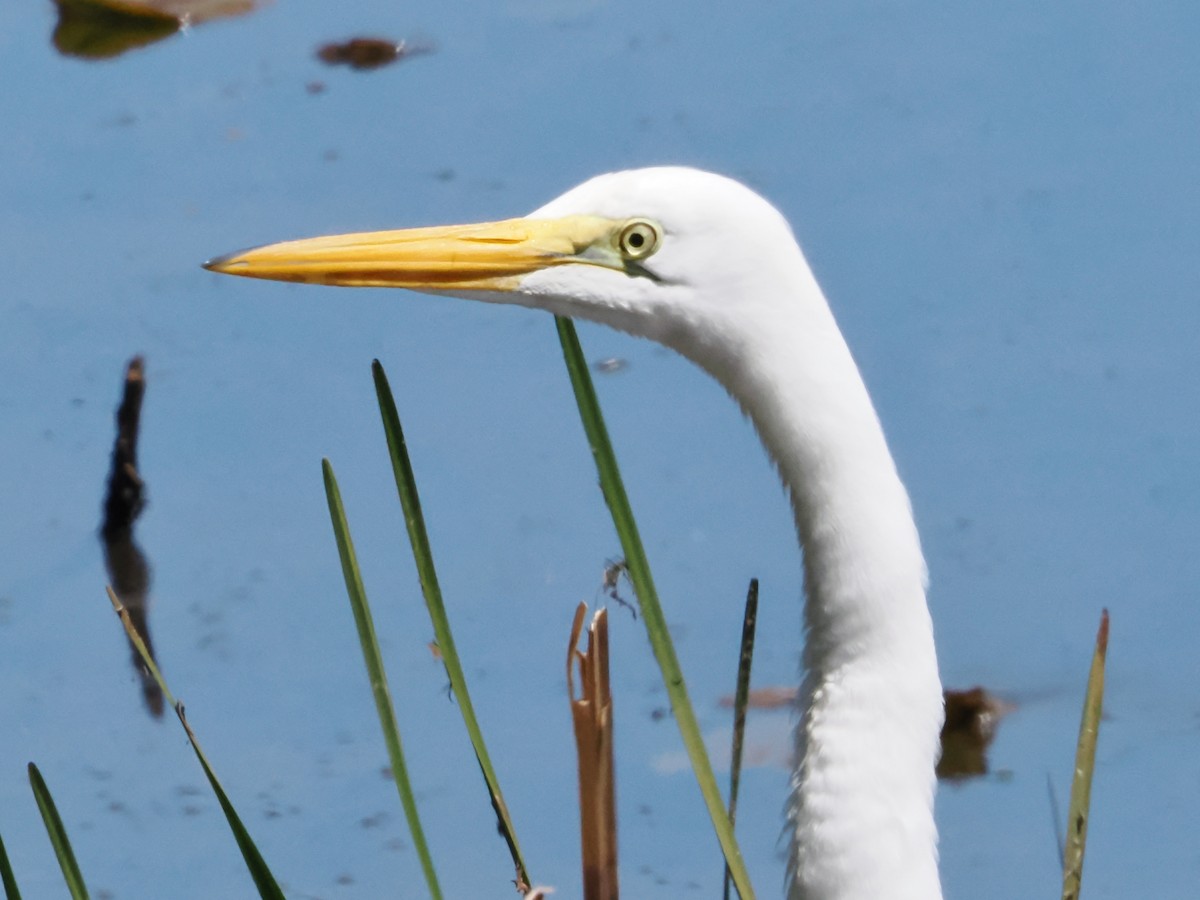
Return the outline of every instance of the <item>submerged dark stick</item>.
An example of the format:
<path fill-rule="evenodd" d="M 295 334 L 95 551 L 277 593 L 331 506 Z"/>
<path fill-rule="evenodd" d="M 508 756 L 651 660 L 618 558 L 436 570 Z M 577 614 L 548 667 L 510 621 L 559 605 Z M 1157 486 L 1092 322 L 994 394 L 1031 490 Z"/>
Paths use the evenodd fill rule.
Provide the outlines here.
<path fill-rule="evenodd" d="M 149 564 L 133 536 L 134 525 L 145 506 L 144 484 L 138 471 L 137 452 L 141 410 L 145 387 L 143 357 L 135 356 L 127 364 L 122 400 L 116 414 L 117 435 L 114 442 L 104 507 L 104 518 L 100 529 L 106 564 L 112 586 L 123 602 L 137 631 L 153 657 L 153 650 L 148 627 L 147 606 L 151 577 Z M 144 700 L 150 713 L 158 719 L 164 712 L 161 690 L 144 666 L 136 649 L 131 647 L 131 659 L 141 681 Z"/>

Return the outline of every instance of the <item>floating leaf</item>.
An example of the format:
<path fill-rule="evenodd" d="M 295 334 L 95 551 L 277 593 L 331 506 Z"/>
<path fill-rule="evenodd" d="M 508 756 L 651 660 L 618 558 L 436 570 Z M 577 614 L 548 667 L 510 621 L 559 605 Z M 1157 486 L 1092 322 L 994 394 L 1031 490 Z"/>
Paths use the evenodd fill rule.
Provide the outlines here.
<path fill-rule="evenodd" d="M 328 65 L 346 65 L 355 70 L 372 70 L 386 66 L 412 56 L 432 52 L 432 46 L 370 37 L 359 37 L 340 42 L 328 42 L 319 46 L 316 52 L 317 58 Z"/>
<path fill-rule="evenodd" d="M 62 54 L 89 59 L 106 59 L 165 38 L 186 26 L 190 27 L 208 20 L 247 13 L 258 5 L 254 0 L 55 0 L 59 17 L 53 36 L 53 44 Z"/>

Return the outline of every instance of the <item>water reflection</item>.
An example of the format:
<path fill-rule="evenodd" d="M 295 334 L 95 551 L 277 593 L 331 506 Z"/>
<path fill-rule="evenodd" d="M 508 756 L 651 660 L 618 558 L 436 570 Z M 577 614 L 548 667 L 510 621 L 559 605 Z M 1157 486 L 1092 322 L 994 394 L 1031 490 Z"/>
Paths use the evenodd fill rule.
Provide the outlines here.
<path fill-rule="evenodd" d="M 624 371 L 628 368 L 628 360 L 618 357 L 607 357 L 594 363 L 593 367 L 596 372 L 602 374 L 612 374 Z"/>
<path fill-rule="evenodd" d="M 145 386 L 143 358 L 135 356 L 127 364 L 122 400 L 116 414 L 117 432 L 113 448 L 104 509 L 104 519 L 100 530 L 106 566 L 113 589 L 123 602 L 137 631 L 151 656 L 155 660 L 148 624 L 148 601 L 151 576 L 149 563 L 133 536 L 134 523 L 145 506 L 144 485 L 137 468 L 137 447 L 141 408 Z M 136 648 L 131 645 L 131 661 L 141 683 L 144 702 L 152 716 L 160 718 L 165 708 L 161 690 L 144 665 Z"/>
<path fill-rule="evenodd" d="M 52 39 L 55 47 L 61 54 L 87 59 L 109 59 L 130 50 L 150 44 L 169 36 L 182 29 L 216 18 L 245 14 L 255 7 L 255 0 L 55 0 L 58 18 Z"/>

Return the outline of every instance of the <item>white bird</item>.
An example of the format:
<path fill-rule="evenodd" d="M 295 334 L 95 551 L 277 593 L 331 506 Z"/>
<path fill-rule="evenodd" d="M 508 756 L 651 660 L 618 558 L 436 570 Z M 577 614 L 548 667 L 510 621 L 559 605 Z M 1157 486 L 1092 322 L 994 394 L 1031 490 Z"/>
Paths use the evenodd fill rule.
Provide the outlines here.
<path fill-rule="evenodd" d="M 941 897 L 933 803 L 943 701 L 926 593 L 926 569 L 910 505 L 862 378 L 814 277 L 783 216 L 759 195 L 729 178 L 686 168 L 649 168 L 597 176 L 523 218 L 492 223 L 345 235 L 282 243 L 223 257 L 205 264 L 215 271 L 271 279 L 354 286 L 388 286 L 536 308 L 602 323 L 661 343 L 693 361 L 723 385 L 753 422 L 790 495 L 805 567 L 803 679 L 795 761 L 787 810 L 790 839 L 788 895 L 795 900 L 934 900 Z"/>

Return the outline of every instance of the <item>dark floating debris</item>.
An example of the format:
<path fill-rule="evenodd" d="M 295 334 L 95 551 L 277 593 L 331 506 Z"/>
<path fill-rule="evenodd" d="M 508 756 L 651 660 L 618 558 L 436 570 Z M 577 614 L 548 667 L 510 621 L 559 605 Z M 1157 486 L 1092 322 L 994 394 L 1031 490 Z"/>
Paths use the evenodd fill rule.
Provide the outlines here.
<path fill-rule="evenodd" d="M 105 503 L 102 535 L 106 541 L 130 537 L 134 523 L 144 508 L 144 486 L 137 470 L 137 446 L 140 423 L 140 413 L 145 387 L 143 357 L 135 356 L 127 363 L 122 400 L 116 414 L 117 433 L 111 459 L 111 466 Z"/>
<path fill-rule="evenodd" d="M 54 0 L 59 14 L 52 41 L 61 54 L 88 59 L 106 59 L 165 38 L 186 27 L 191 27 L 212 19 L 244 14 L 255 8 L 257 0 Z"/>
<path fill-rule="evenodd" d="M 150 566 L 133 535 L 134 523 L 145 507 L 144 483 L 138 471 L 137 450 L 141 409 L 145 386 L 143 357 L 135 356 L 127 363 L 122 400 L 116 414 L 117 433 L 113 448 L 104 509 L 104 519 L 100 530 L 106 566 L 113 589 L 124 604 L 135 627 L 153 658 L 154 654 L 148 626 L 148 601 L 151 578 Z M 131 644 L 131 659 L 141 682 L 144 701 L 149 712 L 158 719 L 164 714 L 164 703 L 160 688 L 145 667 L 137 650 Z"/>
<path fill-rule="evenodd" d="M 320 45 L 316 52 L 317 58 L 328 65 L 347 65 L 353 69 L 363 71 L 380 68 L 413 56 L 432 52 L 432 45 L 412 44 L 402 40 L 397 42 L 379 38 L 358 37 L 342 42 L 330 42 Z"/>
<path fill-rule="evenodd" d="M 967 690 L 945 690 L 945 718 L 941 733 L 942 752 L 936 769 L 939 779 L 959 781 L 988 774 L 987 750 L 995 736 L 1000 719 L 1014 708 L 1014 704 L 1002 700 L 978 686 Z"/>
<path fill-rule="evenodd" d="M 997 697 L 980 686 L 965 690 L 945 689 L 945 721 L 940 735 L 942 750 L 936 771 L 939 780 L 960 781 L 988 774 L 987 750 L 994 738 L 1001 718 L 1015 708 L 1015 704 Z M 799 690 L 793 686 L 771 686 L 750 690 L 747 708 L 764 709 L 794 708 Z M 717 700 L 721 707 L 733 707 L 733 695 L 724 695 Z"/>

